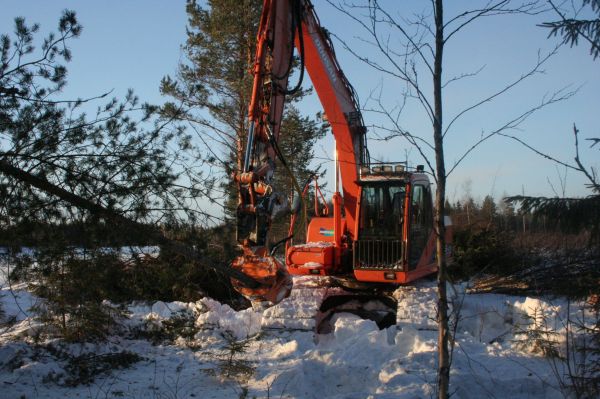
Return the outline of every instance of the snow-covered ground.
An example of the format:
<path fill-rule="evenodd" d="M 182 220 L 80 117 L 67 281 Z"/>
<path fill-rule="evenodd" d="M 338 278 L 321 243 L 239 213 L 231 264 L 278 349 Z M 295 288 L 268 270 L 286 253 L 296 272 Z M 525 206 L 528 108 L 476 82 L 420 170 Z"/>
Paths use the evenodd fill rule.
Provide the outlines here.
<path fill-rule="evenodd" d="M 105 343 L 78 345 L 48 339 L 36 342 L 35 333 L 38 326 L 29 309 L 37 300 L 21 285 L 11 287 L 4 281 L 0 295 L 6 319 L 13 318 L 13 325 L 0 328 L 0 397 L 5 398 L 239 398 L 418 398 L 435 396 L 437 344 L 435 288 L 433 282 L 421 282 L 415 286 L 399 288 L 393 295 L 398 300 L 397 325 L 379 331 L 375 322 L 347 313 L 339 313 L 331 319 L 332 333 L 315 334 L 316 310 L 323 297 L 337 293 L 336 289 L 324 287 L 317 279 L 297 278 L 293 295 L 275 307 L 236 311 L 209 298 L 193 303 L 175 303 L 130 304 L 131 317 L 124 323 L 131 333 L 112 337 Z M 536 351 L 534 345 L 525 347 L 517 342 L 524 337 L 516 333 L 526 328 L 534 316 L 561 332 L 567 308 L 563 300 L 547 300 L 501 295 L 463 295 L 464 287 L 458 287 L 456 301 L 461 304 L 461 321 L 457 328 L 451 375 L 451 391 L 456 398 L 563 398 L 549 360 Z M 98 375 L 90 383 L 74 386 L 69 376 L 73 369 L 64 354 L 87 359 L 121 352 L 138 354 L 139 358 L 127 368 L 114 368 Z M 159 329 L 165 320 L 180 315 L 192 316 L 197 330 L 189 340 L 181 337 L 169 342 L 153 342 L 132 332 Z"/>

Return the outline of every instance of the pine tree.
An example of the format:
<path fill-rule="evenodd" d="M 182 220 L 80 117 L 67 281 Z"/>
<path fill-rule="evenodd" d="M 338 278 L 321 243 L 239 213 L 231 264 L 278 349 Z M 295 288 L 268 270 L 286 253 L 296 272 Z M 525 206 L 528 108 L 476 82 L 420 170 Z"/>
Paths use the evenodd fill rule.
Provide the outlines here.
<path fill-rule="evenodd" d="M 164 114 L 189 122 L 197 134 L 197 139 L 201 142 L 208 161 L 222 172 L 221 197 L 226 217 L 233 220 L 237 204 L 237 188 L 230 177 L 233 172 L 242 169 L 243 152 L 248 124 L 247 115 L 253 78 L 250 72 L 254 61 L 258 24 L 262 7 L 262 0 L 209 0 L 206 8 L 194 1 L 189 1 L 186 9 L 188 16 L 187 40 L 183 48 L 185 59 L 180 65 L 176 77 L 166 76 L 161 82 L 161 92 L 174 100 L 163 107 Z M 312 147 L 316 139 L 324 134 L 323 130 L 313 118 L 302 117 L 297 109 L 288 104 L 282 124 L 280 145 L 300 184 L 309 172 L 309 166 L 312 156 Z M 276 190 L 282 193 L 291 193 L 291 183 L 281 167 L 277 172 Z M 295 102 L 307 93 L 302 90 L 290 98 L 288 102 Z"/>
<path fill-rule="evenodd" d="M 61 97 L 61 92 L 67 83 L 67 70 L 65 65 L 71 58 L 69 42 L 80 35 L 81 27 L 73 11 L 65 11 L 60 19 L 57 33 L 52 33 L 46 37 L 40 49 L 36 49 L 34 37 L 39 25 L 28 26 L 23 18 L 15 18 L 15 36 L 13 40 L 7 35 L 1 36 L 0 59 L 0 182 L 1 223 L 14 223 L 30 220 L 39 220 L 45 223 L 57 223 L 76 220 L 91 220 L 90 215 L 65 202 L 60 201 L 7 174 L 10 168 L 15 168 L 45 179 L 54 185 L 134 219 L 149 221 L 158 218 L 177 218 L 184 209 L 183 199 L 195 195 L 198 187 L 188 187 L 192 192 L 185 193 L 182 186 L 176 183 L 180 175 L 171 167 L 181 156 L 179 151 L 170 152 L 167 148 L 185 149 L 186 138 L 182 130 L 156 118 L 155 107 L 141 103 L 131 90 L 122 101 L 113 99 L 98 107 L 94 117 L 88 117 L 83 109 L 85 103 L 87 112 L 97 98 L 69 100 Z"/>
<path fill-rule="evenodd" d="M 586 41 L 590 46 L 590 53 L 595 60 L 600 54 L 600 1 L 596 0 L 581 0 L 581 7 L 575 16 L 570 17 L 562 11 L 552 1 L 548 1 L 561 20 L 543 23 L 541 26 L 550 29 L 549 37 L 554 36 L 562 36 L 563 43 L 573 46 L 579 44 L 579 40 Z M 593 15 L 594 13 L 596 18 L 588 19 L 578 17 L 587 6 Z"/>
<path fill-rule="evenodd" d="M 174 169 L 173 165 L 181 165 L 188 147 L 188 138 L 179 127 L 157 117 L 154 106 L 139 104 L 137 97 L 130 91 L 122 101 L 113 99 L 98 107 L 91 117 L 84 112 L 105 94 L 95 98 L 67 100 L 60 93 L 67 83 L 67 64 L 71 59 L 70 42 L 79 36 L 82 29 L 74 12 L 66 10 L 60 18 L 57 32 L 49 34 L 38 49 L 35 44 L 39 25 L 28 25 L 23 18 L 16 18 L 14 36 L 1 35 L 0 43 L 0 230 L 22 233 L 8 236 L 8 244 L 18 246 L 33 238 L 37 245 L 35 257 L 23 274 L 35 281 L 37 293 L 47 300 L 40 311 L 49 322 L 57 322 L 64 336 L 82 340 L 86 332 L 100 339 L 111 324 L 114 312 L 102 303 L 108 296 L 105 287 L 124 285 L 117 278 L 106 278 L 106 272 L 123 266 L 118 256 L 106 257 L 99 248 L 107 243 L 107 238 L 98 235 L 108 227 L 120 229 L 118 236 L 155 244 L 168 241 L 160 233 L 156 224 L 189 218 L 194 220 L 200 211 L 185 201 L 199 196 L 202 180 L 181 182 L 183 172 Z M 85 243 L 86 250 L 98 255 L 84 258 L 64 232 L 54 226 L 82 226 L 76 244 Z"/>
<path fill-rule="evenodd" d="M 174 99 L 163 107 L 163 112 L 191 124 L 203 146 L 209 164 L 214 165 L 223 172 L 224 179 L 221 184 L 226 200 L 225 210 L 228 217 L 234 217 L 236 201 L 235 186 L 229 177 L 234 170 L 241 169 L 243 143 L 248 125 L 246 116 L 250 99 L 252 76 L 249 72 L 253 62 L 255 50 L 255 39 L 262 2 L 255 0 L 209 0 L 205 9 L 195 1 L 187 1 L 186 10 L 188 15 L 187 40 L 183 48 L 185 60 L 179 64 L 177 75 L 164 77 L 160 84 L 161 93 Z"/>
<path fill-rule="evenodd" d="M 488 229 L 492 227 L 497 216 L 497 207 L 494 198 L 487 194 L 482 203 L 480 212 L 482 221 L 485 223 Z"/>

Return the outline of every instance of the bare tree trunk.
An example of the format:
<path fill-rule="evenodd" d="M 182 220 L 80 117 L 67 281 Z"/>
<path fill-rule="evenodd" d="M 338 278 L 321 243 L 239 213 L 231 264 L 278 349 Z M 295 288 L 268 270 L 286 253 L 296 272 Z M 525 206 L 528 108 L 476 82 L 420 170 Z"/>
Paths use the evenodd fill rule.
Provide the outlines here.
<path fill-rule="evenodd" d="M 444 154 L 443 138 L 442 75 L 442 66 L 444 43 L 443 18 L 443 0 L 435 0 L 435 24 L 436 28 L 434 69 L 433 78 L 434 100 L 434 140 L 436 163 L 436 181 L 437 179 L 435 226 L 437 231 L 437 240 L 436 245 L 438 268 L 438 370 L 438 398 L 443 399 L 448 398 L 449 388 L 449 373 L 450 369 L 449 346 L 448 304 L 446 286 L 446 257 L 445 226 L 444 221 L 446 177 Z"/>
<path fill-rule="evenodd" d="M 534 66 L 504 87 L 476 101 L 471 105 L 454 114 L 444 126 L 443 119 L 442 90 L 443 86 L 442 71 L 444 47 L 449 40 L 475 21 L 489 16 L 502 15 L 528 15 L 537 14 L 540 8 L 537 2 L 514 2 L 502 0 L 488 2 L 463 11 L 452 10 L 453 16 L 444 21 L 443 10 L 443 0 L 431 0 L 435 29 L 427 23 L 430 19 L 430 12 L 412 18 L 406 17 L 395 18 L 402 6 L 398 6 L 391 12 L 378 1 L 370 1 L 365 4 L 327 0 L 329 4 L 358 23 L 359 30 L 364 29 L 369 36 L 364 42 L 372 44 L 383 56 L 386 61 L 382 64 L 374 57 L 366 57 L 363 52 L 344 42 L 344 47 L 358 59 L 380 72 L 397 78 L 408 86 L 404 95 L 405 100 L 414 98 L 420 103 L 433 125 L 433 142 L 413 135 L 398 122 L 404 107 L 387 108 L 380 95 L 379 102 L 380 111 L 388 118 L 391 128 L 381 126 L 386 131 L 397 131 L 392 137 L 401 137 L 417 150 L 433 173 L 437 187 L 435 202 L 436 209 L 434 227 L 437 236 L 436 249 L 438 272 L 438 387 L 439 398 L 449 398 L 449 380 L 453 342 L 452 332 L 448 330 L 449 321 L 448 300 L 446 288 L 447 280 L 446 238 L 444 226 L 446 178 L 475 149 L 492 137 L 499 135 L 506 135 L 504 131 L 515 128 L 533 113 L 549 105 L 570 97 L 575 93 L 558 91 L 543 98 L 540 104 L 477 138 L 459 157 L 447 171 L 445 167 L 444 150 L 444 136 L 455 123 L 471 111 L 503 95 L 520 83 L 539 73 L 546 62 L 556 53 L 556 49 L 543 56 L 539 56 Z M 423 70 L 433 75 L 433 97 L 426 95 L 426 88 L 419 84 L 419 73 Z M 464 206 L 469 224 L 476 222 L 477 206 L 468 197 Z M 479 74 L 475 72 L 454 77 L 445 83 Z M 398 37 L 400 45 L 393 50 L 392 46 L 394 34 Z M 429 147 L 433 147 L 435 154 L 435 164 L 429 156 Z M 435 37 L 433 43 L 429 38 L 430 33 Z"/>
<path fill-rule="evenodd" d="M 466 205 L 467 217 L 467 222 L 469 226 L 471 225 L 470 208 L 470 204 L 468 201 Z"/>
<path fill-rule="evenodd" d="M 526 233 L 526 215 L 524 212 L 522 215 L 522 232 L 525 233 Z M 522 186 L 522 195 L 525 196 L 524 191 L 524 186 Z"/>

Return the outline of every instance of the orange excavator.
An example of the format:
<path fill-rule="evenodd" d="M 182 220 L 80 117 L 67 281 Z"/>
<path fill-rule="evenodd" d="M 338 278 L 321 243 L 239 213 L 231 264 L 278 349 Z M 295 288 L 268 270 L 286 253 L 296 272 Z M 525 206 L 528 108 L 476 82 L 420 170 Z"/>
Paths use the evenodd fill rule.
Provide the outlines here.
<path fill-rule="evenodd" d="M 232 280 L 237 289 L 248 298 L 276 303 L 288 296 L 292 287 L 291 275 L 309 275 L 332 276 L 357 285 L 404 284 L 437 271 L 430 182 L 421 165 L 410 171 L 406 162 L 371 163 L 366 144 L 366 130 L 355 93 L 339 66 L 329 35 L 321 26 L 310 0 L 264 0 L 257 39 L 257 47 L 253 70 L 254 81 L 249 109 L 249 126 L 243 168 L 232 176 L 239 188 L 239 202 L 237 210 L 237 240 L 244 254 L 233 261 L 232 267 L 258 282 L 251 287 L 239 280 Z M 286 237 L 285 263 L 273 257 L 273 249 L 269 247 L 269 232 L 273 214 L 282 201 L 282 195 L 274 191 L 272 184 L 276 160 L 291 174 L 278 144 L 280 129 L 286 96 L 297 90 L 301 85 L 304 69 L 308 71 L 335 139 L 335 185 L 332 216 L 314 216 L 306 228 L 306 243 L 292 246 L 290 237 Z M 294 46 L 297 50 L 300 61 L 299 81 L 295 88 L 288 89 L 288 80 L 294 65 Z M 302 213 L 306 218 L 306 205 L 293 209 L 293 221 Z M 302 199 L 306 191 L 295 182 L 296 197 Z"/>

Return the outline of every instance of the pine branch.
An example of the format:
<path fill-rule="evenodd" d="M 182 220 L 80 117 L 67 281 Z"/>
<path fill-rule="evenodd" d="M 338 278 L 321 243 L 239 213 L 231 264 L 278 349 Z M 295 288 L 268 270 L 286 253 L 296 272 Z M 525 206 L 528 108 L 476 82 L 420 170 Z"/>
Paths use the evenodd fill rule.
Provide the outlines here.
<path fill-rule="evenodd" d="M 136 221 L 127 218 L 115 210 L 109 209 L 80 196 L 74 194 L 53 184 L 44 178 L 32 174 L 16 167 L 0 159 L 0 171 L 5 175 L 16 179 L 26 184 L 34 187 L 82 209 L 86 210 L 96 217 L 104 218 L 122 227 L 129 228 L 135 231 L 147 233 L 150 238 L 174 251 L 178 254 L 193 261 L 197 262 L 205 267 L 213 269 L 239 281 L 250 288 L 256 288 L 260 286 L 259 282 L 244 274 L 239 271 L 228 266 L 216 266 L 211 260 L 203 258 L 193 249 L 184 244 L 167 238 L 157 228 L 151 228 Z"/>

